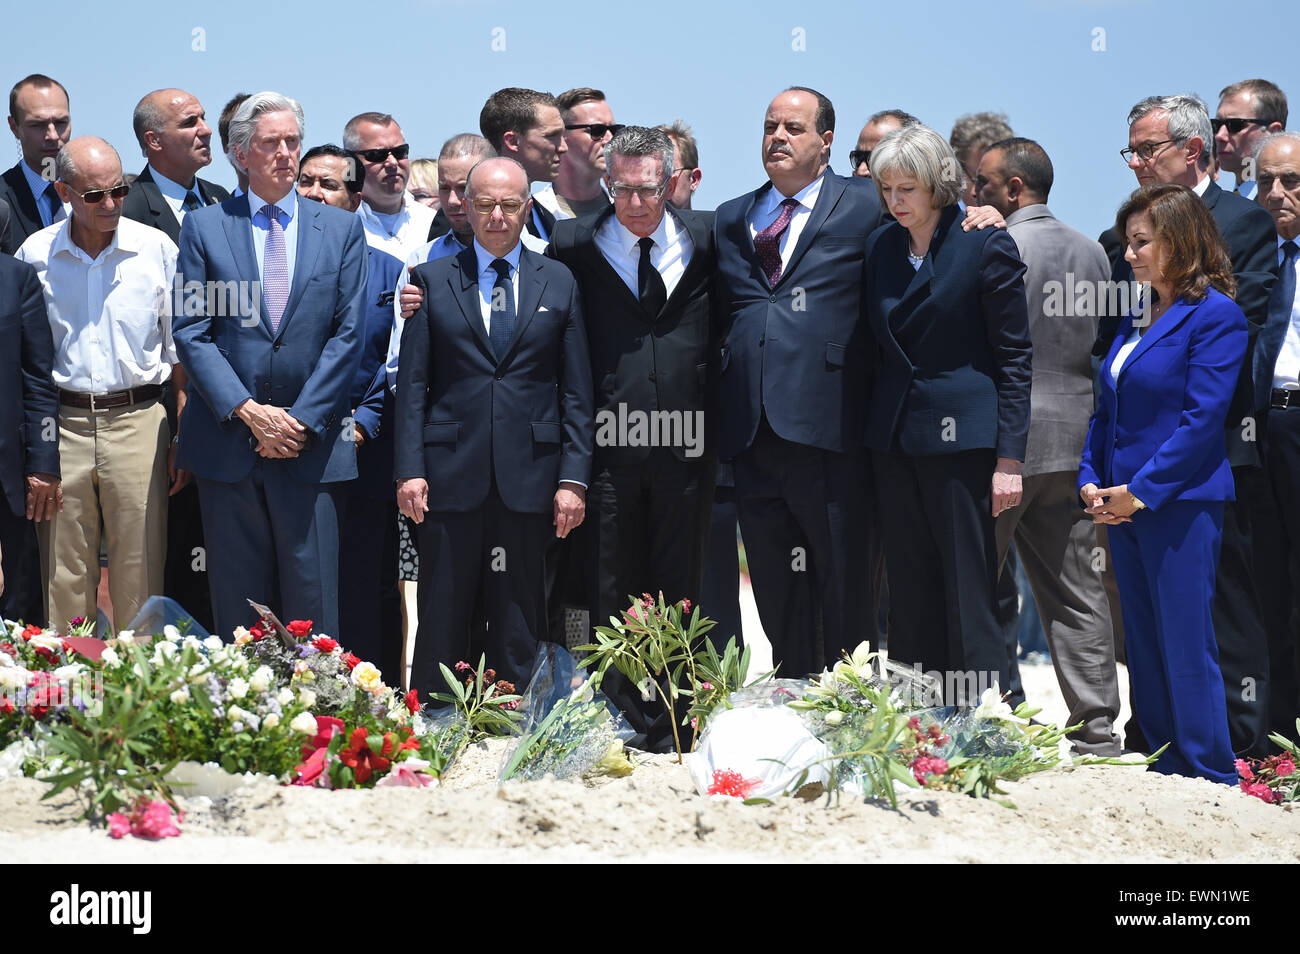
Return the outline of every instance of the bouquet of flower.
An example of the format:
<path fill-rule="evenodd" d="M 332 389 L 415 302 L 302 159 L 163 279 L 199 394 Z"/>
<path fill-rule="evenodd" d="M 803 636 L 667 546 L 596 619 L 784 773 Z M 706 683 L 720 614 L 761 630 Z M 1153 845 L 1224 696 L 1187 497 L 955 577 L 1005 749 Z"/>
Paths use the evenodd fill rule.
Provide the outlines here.
<path fill-rule="evenodd" d="M 1262 759 L 1237 759 L 1235 764 L 1239 779 L 1239 787 L 1248 794 L 1270 804 L 1282 804 L 1300 801 L 1300 776 L 1297 772 L 1297 764 L 1300 760 L 1300 746 L 1280 734 L 1271 734 L 1270 739 L 1282 749 L 1282 753 Z M 1296 719 L 1297 738 L 1300 738 L 1300 719 Z"/>

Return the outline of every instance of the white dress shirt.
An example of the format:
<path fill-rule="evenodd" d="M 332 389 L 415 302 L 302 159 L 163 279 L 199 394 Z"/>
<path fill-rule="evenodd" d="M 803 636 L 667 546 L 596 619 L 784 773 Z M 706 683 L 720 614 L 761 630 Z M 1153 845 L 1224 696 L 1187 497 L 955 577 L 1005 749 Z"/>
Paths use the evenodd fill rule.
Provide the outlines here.
<path fill-rule="evenodd" d="M 178 248 L 163 232 L 123 217 L 109 245 L 93 259 L 71 240 L 70 221 L 58 223 L 29 236 L 15 257 L 36 267 L 41 281 L 54 344 L 53 380 L 60 389 L 86 394 L 102 394 L 166 382 L 178 358 L 172 336 L 172 298 Z"/>
<path fill-rule="evenodd" d="M 280 211 L 281 217 L 288 216 L 288 222 L 281 221 L 285 244 L 288 285 L 292 289 L 296 255 L 297 217 L 297 194 L 296 189 L 291 188 L 288 194 L 274 203 Z M 271 221 L 259 211 L 269 202 L 249 190 L 248 197 L 250 203 L 252 235 L 258 272 L 265 287 L 264 269 L 265 249 Z"/>
<path fill-rule="evenodd" d="M 357 213 L 363 224 L 368 244 L 404 261 L 411 252 L 426 242 L 436 211 L 415 201 L 408 192 L 402 194 L 402 206 L 397 213 L 382 214 L 375 211 L 368 202 L 362 201 Z"/>
<path fill-rule="evenodd" d="M 36 201 L 39 214 L 44 227 L 66 220 L 70 214 L 70 206 L 66 203 L 58 203 L 56 211 L 52 219 L 49 205 L 45 197 L 45 191 L 52 181 L 46 179 L 28 165 L 25 160 L 20 160 L 19 165 Z"/>
<path fill-rule="evenodd" d="M 174 214 L 178 224 L 182 224 L 186 213 L 184 203 L 188 195 L 192 192 L 202 207 L 206 203 L 199 189 L 197 179 L 193 187 L 189 189 L 165 176 L 149 165 L 149 172 L 168 206 Z"/>
<path fill-rule="evenodd" d="M 1201 177 L 1196 185 L 1191 189 L 1196 195 L 1203 198 L 1212 180 L 1208 174 Z"/>
<path fill-rule="evenodd" d="M 650 262 L 662 276 L 669 298 L 682 277 L 693 253 L 693 241 L 684 226 L 666 206 L 665 212 L 657 229 L 650 237 L 654 243 L 650 252 Z M 630 232 L 618 219 L 616 214 L 610 214 L 596 231 L 595 240 L 598 249 L 635 296 L 638 295 L 640 256 L 639 237 Z"/>
<path fill-rule="evenodd" d="M 1300 389 L 1300 300 L 1292 300 L 1289 323 L 1273 370 L 1272 388 Z M 1284 260 L 1282 245 L 1286 240 L 1279 235 L 1277 239 L 1279 265 Z M 1300 273 L 1300 255 L 1295 266 Z M 1300 237 L 1294 240 L 1300 246 Z"/>
<path fill-rule="evenodd" d="M 818 198 L 825 176 L 820 176 L 793 197 L 800 203 L 780 240 L 779 248 L 783 271 L 788 266 L 790 258 Z M 764 193 L 754 204 L 747 217 L 751 240 L 778 218 L 781 204 L 787 197 L 774 186 Z"/>
<path fill-rule="evenodd" d="M 493 294 L 498 274 L 491 264 L 497 259 L 475 239 L 473 245 L 476 255 L 479 272 L 478 279 L 481 313 L 485 329 L 490 339 L 491 331 L 492 305 Z M 503 258 L 510 264 L 510 278 L 517 322 L 519 305 L 519 263 L 523 246 L 521 241 Z"/>

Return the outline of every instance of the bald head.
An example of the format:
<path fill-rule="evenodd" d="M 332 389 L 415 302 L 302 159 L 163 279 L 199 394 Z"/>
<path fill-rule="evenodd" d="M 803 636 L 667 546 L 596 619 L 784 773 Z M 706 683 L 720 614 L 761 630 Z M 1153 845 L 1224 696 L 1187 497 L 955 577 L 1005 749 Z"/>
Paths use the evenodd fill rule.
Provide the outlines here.
<path fill-rule="evenodd" d="M 122 166 L 117 151 L 102 138 L 91 136 L 73 138 L 59 150 L 56 162 L 56 174 L 58 179 L 81 191 L 96 186 L 83 186 L 82 180 L 102 172 L 116 176 L 115 183 L 122 178 Z"/>
<path fill-rule="evenodd" d="M 71 206 L 69 228 L 72 241 L 92 256 L 97 254 L 110 243 L 121 218 L 123 194 L 113 195 L 112 190 L 124 187 L 120 157 L 112 146 L 98 137 L 79 137 L 71 140 L 59 150 L 56 161 L 57 180 L 55 186 L 61 200 Z"/>
<path fill-rule="evenodd" d="M 487 188 L 489 184 L 513 187 L 519 196 L 524 197 L 528 196 L 528 175 L 521 162 L 509 157 L 489 157 L 481 160 L 472 167 L 466 184 L 467 194 L 471 198 L 476 191 Z"/>
<path fill-rule="evenodd" d="M 212 160 L 210 144 L 213 129 L 206 123 L 205 110 L 195 96 L 183 90 L 170 88 L 152 91 L 140 100 L 133 114 L 133 128 L 142 153 L 156 171 L 184 186 L 192 186 L 195 174 Z"/>
<path fill-rule="evenodd" d="M 517 244 L 532 212 L 527 173 L 519 162 L 506 156 L 481 160 L 470 170 L 466 187 L 470 224 L 476 239 L 488 252 L 499 258 L 506 257 Z M 483 209 L 488 202 L 492 203 L 490 208 Z"/>

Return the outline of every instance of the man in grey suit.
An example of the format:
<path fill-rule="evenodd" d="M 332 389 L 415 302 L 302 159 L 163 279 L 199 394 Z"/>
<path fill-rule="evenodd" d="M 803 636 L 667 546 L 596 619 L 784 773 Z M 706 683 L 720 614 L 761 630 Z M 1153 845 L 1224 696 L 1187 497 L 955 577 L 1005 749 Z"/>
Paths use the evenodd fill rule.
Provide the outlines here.
<path fill-rule="evenodd" d="M 1106 756 L 1119 755 L 1120 748 L 1114 725 L 1120 707 L 1110 611 L 1100 573 L 1093 565 L 1097 540 L 1092 518 L 1080 509 L 1075 488 L 1079 462 L 1093 404 L 1091 353 L 1098 323 L 1097 308 L 1078 307 L 1077 291 L 1089 286 L 1094 294 L 1104 292 L 1111 268 L 1101 245 L 1055 219 L 1046 204 L 1054 176 L 1050 159 L 1038 143 L 1024 138 L 1006 138 L 990 146 L 980 160 L 976 182 L 978 204 L 994 206 L 1004 217 L 1027 268 L 1025 286 L 1034 359 L 1029 437 L 1023 472 L 1022 506 L 1004 511 L 995 522 L 999 563 L 1014 541 L 1038 606 L 1060 685 L 1070 713 L 1066 724 L 1083 724 L 1070 738 L 1077 752 Z"/>

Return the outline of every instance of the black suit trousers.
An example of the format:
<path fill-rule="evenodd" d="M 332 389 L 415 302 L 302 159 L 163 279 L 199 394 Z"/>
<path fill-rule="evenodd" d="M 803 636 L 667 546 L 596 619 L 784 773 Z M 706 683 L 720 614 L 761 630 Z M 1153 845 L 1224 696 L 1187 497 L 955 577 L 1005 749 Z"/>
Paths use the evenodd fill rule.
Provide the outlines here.
<path fill-rule="evenodd" d="M 1269 525 L 1260 527 L 1256 535 L 1255 564 L 1259 572 L 1259 591 L 1267 622 L 1269 661 L 1269 729 L 1292 739 L 1296 737 L 1296 721 L 1300 716 L 1300 409 L 1270 409 L 1265 425 L 1267 436 L 1266 467 L 1270 488 L 1268 501 L 1279 519 Z"/>
<path fill-rule="evenodd" d="M 0 497 L 0 556 L 3 570 L 4 590 L 0 597 L 0 618 L 44 626 L 46 622 L 46 597 L 41 575 L 41 564 L 35 523 L 11 511 L 7 501 Z"/>
<path fill-rule="evenodd" d="M 798 678 L 816 672 L 875 633 L 874 608 L 868 565 L 874 537 L 871 478 L 864 447 L 838 453 L 791 442 L 774 434 L 764 414 L 752 444 L 734 459 L 737 507 L 757 609 L 781 677 Z"/>
<path fill-rule="evenodd" d="M 379 667 L 388 685 L 399 686 L 402 658 L 401 596 L 398 587 L 398 511 L 395 499 L 379 499 L 365 492 L 355 480 L 342 485 L 339 528 L 339 640 L 347 650 Z"/>
<path fill-rule="evenodd" d="M 914 456 L 892 451 L 872 454 L 890 590 L 890 659 L 905 666 L 918 665 L 926 672 L 938 672 L 944 681 L 945 705 L 976 704 L 970 693 L 996 681 L 1004 692 L 1009 683 L 1007 654 L 1003 632 L 995 613 L 997 574 L 995 524 L 991 512 L 991 479 L 995 464 L 993 449 L 978 449 L 937 456 Z"/>

